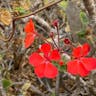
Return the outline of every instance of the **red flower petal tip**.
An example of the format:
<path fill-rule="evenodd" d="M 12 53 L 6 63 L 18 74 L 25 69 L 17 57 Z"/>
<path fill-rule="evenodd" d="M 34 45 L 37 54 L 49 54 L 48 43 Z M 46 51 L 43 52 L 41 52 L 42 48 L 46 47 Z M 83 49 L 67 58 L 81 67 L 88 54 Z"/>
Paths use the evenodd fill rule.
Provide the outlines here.
<path fill-rule="evenodd" d="M 24 41 L 25 47 L 26 48 L 30 47 L 34 41 L 34 40 L 36 36 L 35 34 L 27 34 Z"/>
<path fill-rule="evenodd" d="M 89 51 L 90 51 L 90 47 L 89 44 L 86 43 L 81 46 L 79 46 L 73 49 L 72 55 L 76 58 L 80 58 L 80 57 L 88 55 Z"/>
<path fill-rule="evenodd" d="M 40 48 L 41 52 L 45 53 L 43 54 L 47 54 L 52 51 L 50 50 L 52 49 L 51 46 L 51 44 L 45 43 L 43 44 L 42 44 Z"/>
<path fill-rule="evenodd" d="M 53 50 L 50 55 L 50 59 L 53 60 L 57 61 L 61 59 L 61 58 L 60 54 L 58 50 Z"/>
<path fill-rule="evenodd" d="M 82 53 L 83 56 L 89 55 L 88 54 L 90 50 L 90 45 L 88 43 L 84 43 L 86 44 L 83 44 L 82 49 L 83 53 L 82 51 L 83 55 Z"/>
<path fill-rule="evenodd" d="M 36 67 L 40 64 L 44 62 L 45 60 L 42 56 L 35 52 L 33 53 L 29 56 L 29 62 L 32 66 Z"/>
<path fill-rule="evenodd" d="M 82 53 L 82 49 L 80 45 L 79 47 L 74 48 L 72 54 L 75 58 L 80 58 L 82 55 L 81 51 Z"/>
<path fill-rule="evenodd" d="M 31 18 L 26 24 L 24 30 L 26 33 L 32 32 L 36 31 L 35 30 L 34 24 Z"/>

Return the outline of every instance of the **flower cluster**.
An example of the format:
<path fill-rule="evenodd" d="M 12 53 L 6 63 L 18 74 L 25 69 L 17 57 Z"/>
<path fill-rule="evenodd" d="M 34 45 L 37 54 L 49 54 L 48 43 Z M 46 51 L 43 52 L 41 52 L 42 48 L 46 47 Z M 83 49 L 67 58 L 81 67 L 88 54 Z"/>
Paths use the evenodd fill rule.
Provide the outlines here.
<path fill-rule="evenodd" d="M 40 50 L 42 52 L 39 53 L 35 52 L 30 55 L 29 59 L 29 63 L 34 67 L 34 71 L 37 76 L 41 78 L 45 77 L 48 78 L 53 78 L 57 76 L 58 72 L 58 70 L 55 66 L 55 65 L 52 64 L 52 61 L 59 61 L 61 59 L 59 51 L 57 49 L 53 49 L 52 51 L 52 46 L 50 44 L 46 43 L 45 43 L 41 45 Z"/>
<path fill-rule="evenodd" d="M 34 71 L 37 76 L 41 78 L 45 78 L 43 77 L 50 78 L 55 78 L 57 76 L 58 72 L 58 68 L 52 63 L 53 61 L 57 62 L 61 67 L 64 63 L 61 59 L 63 55 L 62 54 L 61 55 L 62 51 L 61 52 L 59 51 L 63 48 L 58 48 L 60 47 L 59 44 L 57 46 L 56 43 L 53 39 L 54 39 L 53 36 L 54 35 L 52 31 L 50 35 L 50 36 L 54 42 L 54 43 L 56 46 L 56 48 L 52 48 L 54 47 L 49 43 L 46 43 L 42 44 L 38 51 L 32 53 L 29 57 L 29 63 L 34 67 Z M 79 46 L 73 49 L 72 56 L 73 56 L 73 60 L 69 61 L 68 60 L 67 67 L 67 71 L 72 74 L 75 75 L 79 75 L 83 77 L 88 75 L 92 70 L 96 69 L 96 58 L 90 57 L 86 57 L 88 54 L 90 50 L 90 48 L 89 44 L 86 43 L 81 46 Z M 27 23 L 24 29 L 25 33 L 26 31 L 25 43 L 24 41 L 25 45 L 25 49 L 26 48 L 30 47 L 32 43 L 33 43 L 36 36 L 39 36 L 35 29 L 34 24 L 31 18 Z M 65 38 L 64 41 L 65 44 L 68 45 L 70 44 L 72 46 L 71 43 L 71 41 L 67 38 Z M 53 22 L 53 25 L 56 27 L 58 27 L 58 20 L 57 20 Z M 58 36 L 58 42 L 60 41 Z M 72 48 L 74 47 L 70 47 Z"/>

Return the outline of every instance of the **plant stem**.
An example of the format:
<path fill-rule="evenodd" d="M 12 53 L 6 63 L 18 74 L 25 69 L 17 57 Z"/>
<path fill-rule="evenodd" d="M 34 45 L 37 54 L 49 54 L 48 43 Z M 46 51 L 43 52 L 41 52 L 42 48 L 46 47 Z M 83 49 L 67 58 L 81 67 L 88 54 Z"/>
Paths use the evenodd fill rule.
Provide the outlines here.
<path fill-rule="evenodd" d="M 42 35 L 37 32 L 36 35 L 40 38 L 48 43 L 52 43 L 50 42 Z"/>
<path fill-rule="evenodd" d="M 58 75 L 56 79 L 56 85 L 55 92 L 55 96 L 59 96 L 59 91 L 60 79 L 60 73 L 58 73 Z"/>
<path fill-rule="evenodd" d="M 57 26 L 57 30 L 58 40 L 58 46 L 60 49 L 60 37 L 59 30 L 59 26 Z"/>
<path fill-rule="evenodd" d="M 46 77 L 45 80 L 48 91 L 52 93 L 53 92 L 49 83 L 48 79 Z"/>
<path fill-rule="evenodd" d="M 57 48 L 58 49 L 59 49 L 58 46 L 55 41 L 53 37 L 51 37 L 52 40 L 54 44 Z"/>

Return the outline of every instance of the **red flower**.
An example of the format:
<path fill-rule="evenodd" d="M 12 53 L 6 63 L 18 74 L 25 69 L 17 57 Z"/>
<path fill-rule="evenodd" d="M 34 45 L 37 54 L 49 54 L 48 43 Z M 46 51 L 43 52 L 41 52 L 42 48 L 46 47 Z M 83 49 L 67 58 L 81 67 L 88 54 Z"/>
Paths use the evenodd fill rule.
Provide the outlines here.
<path fill-rule="evenodd" d="M 50 44 L 46 43 L 44 44 L 42 44 L 40 48 L 40 51 L 43 53 L 40 54 L 36 52 L 32 53 L 29 58 L 29 63 L 34 67 L 34 71 L 37 76 L 41 78 L 45 77 L 48 78 L 53 78 L 57 76 L 58 72 L 58 69 L 50 62 L 53 60 L 57 61 L 61 59 L 60 55 L 58 51 L 59 50 L 54 49 L 56 50 L 52 50 L 52 48 Z"/>
<path fill-rule="evenodd" d="M 67 66 L 68 70 L 67 68 L 68 72 L 69 72 L 74 75 L 79 75 L 83 77 L 88 75 L 90 72 L 91 71 L 95 69 L 96 67 L 96 59 L 91 57 L 86 57 L 85 58 L 86 54 L 87 56 L 90 50 L 90 46 L 86 43 L 81 46 L 76 47 L 78 48 L 74 48 L 72 53 L 75 58 L 74 60 L 68 62 Z"/>
<path fill-rule="evenodd" d="M 25 45 L 25 48 L 31 47 L 29 46 L 33 43 L 36 36 L 36 33 L 33 21 L 32 20 L 31 18 L 27 23 L 24 29 L 25 33 L 26 31 L 26 36 L 24 41 Z"/>

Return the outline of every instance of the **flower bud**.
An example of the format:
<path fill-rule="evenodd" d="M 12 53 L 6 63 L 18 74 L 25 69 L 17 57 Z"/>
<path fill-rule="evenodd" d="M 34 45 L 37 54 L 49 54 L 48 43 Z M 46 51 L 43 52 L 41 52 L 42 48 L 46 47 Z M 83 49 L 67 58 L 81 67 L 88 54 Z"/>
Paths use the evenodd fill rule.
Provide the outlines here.
<path fill-rule="evenodd" d="M 58 23 L 58 19 L 57 19 L 53 21 L 52 24 L 54 27 L 58 27 L 59 21 Z"/>
<path fill-rule="evenodd" d="M 54 35 L 54 33 L 52 32 L 50 32 L 50 37 L 53 37 Z"/>
<path fill-rule="evenodd" d="M 61 66 L 65 63 L 62 61 L 60 61 L 59 64 Z"/>
<path fill-rule="evenodd" d="M 69 39 L 67 38 L 65 38 L 64 41 L 65 44 L 70 44 L 71 43 Z"/>

